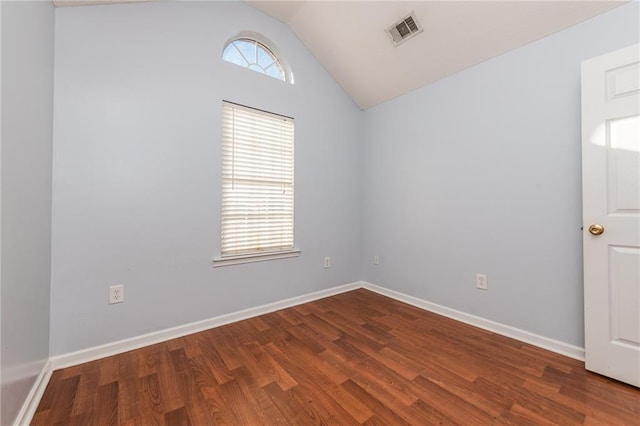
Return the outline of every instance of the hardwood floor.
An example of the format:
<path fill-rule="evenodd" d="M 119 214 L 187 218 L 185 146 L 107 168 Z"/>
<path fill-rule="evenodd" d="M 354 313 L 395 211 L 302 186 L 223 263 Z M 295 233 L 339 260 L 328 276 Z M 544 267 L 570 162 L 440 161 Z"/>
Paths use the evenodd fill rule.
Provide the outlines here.
<path fill-rule="evenodd" d="M 640 389 L 584 371 L 584 363 L 409 306 L 366 290 L 361 289 L 70 368 L 55 371 L 33 419 L 33 425 L 69 424 L 76 425 L 180 425 L 365 424 L 394 425 L 398 424 L 527 425 L 539 424 L 640 425 Z"/>

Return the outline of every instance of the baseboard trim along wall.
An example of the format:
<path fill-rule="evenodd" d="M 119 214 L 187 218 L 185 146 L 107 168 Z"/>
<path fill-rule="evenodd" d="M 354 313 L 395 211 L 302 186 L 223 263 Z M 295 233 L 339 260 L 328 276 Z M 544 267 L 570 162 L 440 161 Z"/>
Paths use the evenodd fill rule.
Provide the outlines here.
<path fill-rule="evenodd" d="M 22 407 L 18 413 L 14 423 L 15 426 L 21 426 L 30 424 L 51 377 L 53 370 L 50 359 L 47 359 L 41 371 L 33 385 Z"/>
<path fill-rule="evenodd" d="M 584 362 L 584 348 L 579 347 L 542 336 L 437 304 L 367 282 L 359 281 L 311 293 L 208 319 L 187 324 L 81 350 L 76 352 L 51 357 L 46 363 L 36 381 L 16 420 L 16 425 L 29 424 L 33 416 L 51 376 L 53 370 L 73 366 L 147 346 L 235 322 L 353 290 L 363 288 L 422 309 L 462 322 L 579 360 Z"/>
<path fill-rule="evenodd" d="M 97 346 L 70 353 L 52 357 L 51 362 L 53 370 L 76 365 L 125 352 L 198 332 L 261 315 L 273 312 L 330 296 L 350 291 L 362 287 L 362 282 L 355 282 L 267 304 L 219 316 L 166 329 L 118 341 Z"/>
<path fill-rule="evenodd" d="M 572 345 L 500 323 L 450 308 L 367 282 L 359 281 L 255 307 L 179 326 L 89 348 L 67 354 L 51 357 L 50 362 L 53 370 L 76 365 L 180 337 L 190 334 L 261 315 L 356 289 L 363 288 L 411 305 L 490 331 L 528 343 L 584 362 L 584 348 Z"/>
<path fill-rule="evenodd" d="M 367 282 L 362 282 L 362 287 L 380 294 L 411 305 L 461 322 L 530 344 L 584 362 L 584 348 L 572 345 L 530 332 L 480 317 L 437 304 Z"/>

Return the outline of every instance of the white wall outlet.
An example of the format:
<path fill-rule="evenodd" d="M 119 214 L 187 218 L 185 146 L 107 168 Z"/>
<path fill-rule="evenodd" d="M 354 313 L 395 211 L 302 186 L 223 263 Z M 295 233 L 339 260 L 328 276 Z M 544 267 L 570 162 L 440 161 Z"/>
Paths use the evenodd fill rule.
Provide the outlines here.
<path fill-rule="evenodd" d="M 324 262 L 324 268 L 326 269 L 331 267 L 331 261 L 330 257 L 325 257 Z"/>
<path fill-rule="evenodd" d="M 373 259 L 373 264 L 375 265 L 379 265 L 380 263 L 380 257 L 377 255 L 375 255 Z"/>
<path fill-rule="evenodd" d="M 124 299 L 124 285 L 114 285 L 116 286 L 111 286 L 109 289 L 109 304 L 123 303 Z"/>
<path fill-rule="evenodd" d="M 488 282 L 487 275 L 483 274 L 476 274 L 476 288 L 484 290 L 488 290 Z"/>

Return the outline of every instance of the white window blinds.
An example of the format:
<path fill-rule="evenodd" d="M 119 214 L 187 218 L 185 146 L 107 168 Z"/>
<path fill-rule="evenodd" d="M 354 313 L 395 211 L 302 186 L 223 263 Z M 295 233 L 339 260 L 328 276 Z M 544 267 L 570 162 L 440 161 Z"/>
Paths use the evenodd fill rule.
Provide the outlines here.
<path fill-rule="evenodd" d="M 222 223 L 222 235 L 221 252 L 222 256 L 235 256 L 279 252 L 293 249 L 294 211 L 294 119 L 230 103 L 223 102 Z"/>

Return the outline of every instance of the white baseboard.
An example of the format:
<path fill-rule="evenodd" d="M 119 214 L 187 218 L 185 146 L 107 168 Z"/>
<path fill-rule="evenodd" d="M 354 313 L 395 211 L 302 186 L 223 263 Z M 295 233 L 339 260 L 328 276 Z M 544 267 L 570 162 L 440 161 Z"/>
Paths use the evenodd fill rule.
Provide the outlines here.
<path fill-rule="evenodd" d="M 85 349 L 71 353 L 55 356 L 50 359 L 53 370 L 72 366 L 114 355 L 198 332 L 261 315 L 356 289 L 363 286 L 363 282 L 355 282 L 283 300 L 219 316 L 142 335 Z"/>
<path fill-rule="evenodd" d="M 22 426 L 30 424 L 51 377 L 53 370 L 51 366 L 51 361 L 49 358 L 45 363 L 41 371 L 26 398 L 18 414 L 14 423 L 14 426 Z"/>
<path fill-rule="evenodd" d="M 532 345 L 555 352 L 562 355 L 582 361 L 584 361 L 584 348 L 572 345 L 510 326 L 480 317 L 420 299 L 415 297 L 366 282 L 362 282 L 362 287 L 372 291 L 391 298 L 464 323 L 502 335 L 519 340 Z"/>
<path fill-rule="evenodd" d="M 364 288 L 423 309 L 481 328 L 543 348 L 584 362 L 584 348 L 572 345 L 510 326 L 437 304 L 363 281 L 359 281 L 303 295 L 216 317 L 105 344 L 50 358 L 50 369 L 64 368 L 125 352 L 234 322 L 239 321 L 323 298 L 360 288 Z"/>

